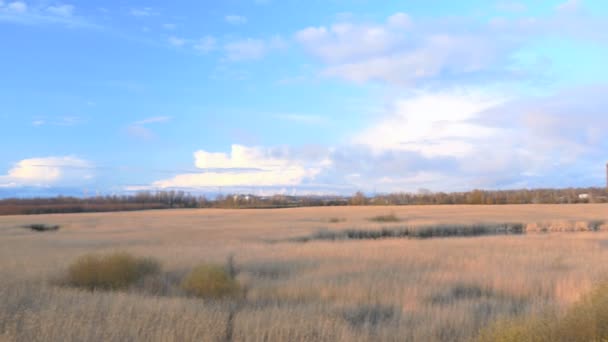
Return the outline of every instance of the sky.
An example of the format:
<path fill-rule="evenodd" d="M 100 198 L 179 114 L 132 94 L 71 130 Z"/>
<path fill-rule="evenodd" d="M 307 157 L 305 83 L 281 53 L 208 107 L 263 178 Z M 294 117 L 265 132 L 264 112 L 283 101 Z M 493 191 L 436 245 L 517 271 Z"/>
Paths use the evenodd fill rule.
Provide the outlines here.
<path fill-rule="evenodd" d="M 604 186 L 608 146 L 608 2 L 602 0 L 464 1 L 388 1 L 356 0 L 94 1 L 0 0 L 0 197 L 115 194 L 149 190 L 182 190 L 194 193 L 313 194 L 336 194 L 466 190 Z"/>

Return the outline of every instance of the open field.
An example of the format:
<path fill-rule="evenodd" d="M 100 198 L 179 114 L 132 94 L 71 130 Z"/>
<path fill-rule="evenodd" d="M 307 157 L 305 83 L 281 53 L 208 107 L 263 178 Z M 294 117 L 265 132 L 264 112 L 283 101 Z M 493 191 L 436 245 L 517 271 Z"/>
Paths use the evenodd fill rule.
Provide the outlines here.
<path fill-rule="evenodd" d="M 485 325 L 504 317 L 563 311 L 597 285 L 608 279 L 608 233 L 604 223 L 596 233 L 585 228 L 588 222 L 608 221 L 608 204 L 579 205 L 348 207 L 339 207 L 251 210 L 191 209 L 119 213 L 103 213 L 0 217 L 0 341 L 378 341 L 465 341 L 473 339 Z M 91 292 L 57 285 L 57 281 L 76 258 L 88 252 L 126 251 L 138 256 L 155 258 L 162 264 L 163 272 L 160 277 L 122 292 Z M 339 231 L 344 229 L 377 230 L 384 228 L 443 224 L 505 223 L 524 223 L 535 233 L 460 238 L 351 240 L 297 242 L 294 238 L 309 236 L 322 229 Z M 230 255 L 234 256 L 237 279 L 247 290 L 245 299 L 204 300 L 188 297 L 169 286 L 201 262 L 224 264 Z M 59 231 L 37 232 L 22 227 L 31 224 L 60 225 Z M 583 232 L 557 232 L 543 235 L 539 227 L 555 228 L 550 230 L 588 230 Z"/>

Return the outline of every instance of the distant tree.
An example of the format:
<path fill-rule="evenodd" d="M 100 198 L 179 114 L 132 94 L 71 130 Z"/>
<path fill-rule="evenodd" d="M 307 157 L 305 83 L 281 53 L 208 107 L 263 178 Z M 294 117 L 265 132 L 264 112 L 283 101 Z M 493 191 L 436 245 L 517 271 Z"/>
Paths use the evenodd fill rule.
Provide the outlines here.
<path fill-rule="evenodd" d="M 349 202 L 350 205 L 358 205 L 358 206 L 367 204 L 367 199 L 364 194 L 360 191 L 358 191 L 352 196 Z"/>

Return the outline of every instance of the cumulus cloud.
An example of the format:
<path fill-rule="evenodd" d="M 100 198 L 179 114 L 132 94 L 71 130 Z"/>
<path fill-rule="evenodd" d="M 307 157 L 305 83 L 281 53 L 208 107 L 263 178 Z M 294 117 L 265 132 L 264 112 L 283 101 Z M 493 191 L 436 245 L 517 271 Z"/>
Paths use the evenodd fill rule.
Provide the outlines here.
<path fill-rule="evenodd" d="M 154 182 L 152 187 L 163 188 L 193 188 L 255 186 L 293 186 L 302 184 L 305 180 L 314 178 L 320 171 L 320 166 L 309 166 L 299 160 L 291 158 L 287 155 L 279 153 L 275 150 L 256 147 L 248 147 L 240 145 L 233 145 L 229 154 L 209 152 L 202 150 L 198 151 L 194 154 L 196 167 L 203 171 L 199 173 L 180 174 L 170 179 Z"/>
<path fill-rule="evenodd" d="M 516 100 L 494 95 L 483 90 L 464 92 L 460 90 L 418 93 L 395 101 L 384 116 L 353 135 L 350 141 L 333 147 L 313 146 L 285 149 L 233 145 L 230 153 L 195 152 L 195 164 L 201 173 L 187 173 L 152 183 L 152 188 L 187 188 L 204 189 L 224 187 L 226 191 L 250 191 L 250 186 L 279 188 L 290 187 L 304 193 L 312 189 L 347 194 L 360 190 L 368 192 L 414 192 L 421 188 L 437 191 L 464 191 L 476 188 L 495 189 L 602 185 L 604 181 L 604 166 L 608 156 L 608 141 L 605 134 L 608 130 L 606 87 L 597 86 L 566 90 L 551 96 L 531 97 Z"/>
<path fill-rule="evenodd" d="M 354 137 L 353 143 L 369 146 L 373 150 L 399 150 L 415 152 L 427 157 L 442 156 L 455 156 L 466 157 L 473 151 L 477 140 L 491 137 L 496 133 L 494 128 L 483 126 L 472 122 L 481 112 L 500 103 L 501 99 L 475 94 L 445 92 L 447 93 L 423 93 L 407 99 L 397 100 L 393 107 L 393 111 L 386 118 L 366 129 Z"/>
<path fill-rule="evenodd" d="M 373 185 L 384 191 L 411 190 L 421 185 L 434 190 L 463 190 L 475 188 L 560 187 L 577 185 L 584 186 L 603 183 L 604 162 L 607 158 L 608 143 L 604 134 L 608 129 L 608 117 L 603 109 L 608 104 L 602 95 L 606 90 L 605 86 L 566 90 L 552 96 L 514 100 L 456 93 L 424 94 L 397 102 L 389 115 L 355 137 L 354 141 L 363 147 L 355 159 L 348 154 L 333 158 L 334 165 L 342 165 L 342 169 L 359 175 L 358 179 L 364 184 Z M 348 162 L 354 159 L 357 163 Z"/>
<path fill-rule="evenodd" d="M 396 13 L 380 23 L 361 23 L 350 20 L 341 20 L 329 25 L 307 27 L 297 32 L 294 37 L 308 53 L 319 60 L 322 66 L 321 74 L 359 83 L 373 81 L 410 86 L 416 86 L 422 83 L 457 81 L 461 83 L 484 79 L 500 80 L 518 79 L 523 72 L 512 56 L 532 38 L 573 36 L 605 41 L 608 37 L 605 33 L 608 26 L 604 19 L 578 13 L 581 6 L 579 1 L 569 0 L 558 7 L 557 11 L 546 17 L 494 18 L 486 22 L 456 17 L 415 20 L 405 13 Z M 530 75 L 537 75 L 541 72 L 533 68 L 523 70 Z"/>
<path fill-rule="evenodd" d="M 68 182 L 74 184 L 80 181 L 85 181 L 93 177 L 92 171 L 93 165 L 85 160 L 69 156 L 63 157 L 49 157 L 25 159 L 18 162 L 10 169 L 6 175 L 0 176 L 0 187 L 43 186 L 47 186 L 58 185 L 64 182 Z"/>

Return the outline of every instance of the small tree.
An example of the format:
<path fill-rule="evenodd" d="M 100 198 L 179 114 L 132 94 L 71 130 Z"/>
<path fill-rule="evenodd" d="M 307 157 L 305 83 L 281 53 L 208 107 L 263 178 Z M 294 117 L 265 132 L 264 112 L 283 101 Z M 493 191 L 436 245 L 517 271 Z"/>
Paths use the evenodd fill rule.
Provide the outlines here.
<path fill-rule="evenodd" d="M 350 205 L 356 205 L 358 206 L 367 204 L 367 199 L 364 194 L 360 191 L 358 191 L 352 196 L 349 202 Z"/>

